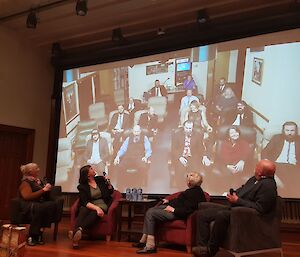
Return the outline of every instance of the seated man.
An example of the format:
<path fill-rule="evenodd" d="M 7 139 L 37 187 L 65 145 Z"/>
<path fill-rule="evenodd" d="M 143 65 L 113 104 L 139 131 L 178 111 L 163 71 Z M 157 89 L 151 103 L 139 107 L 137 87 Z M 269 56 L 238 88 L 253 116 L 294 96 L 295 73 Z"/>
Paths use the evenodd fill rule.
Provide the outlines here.
<path fill-rule="evenodd" d="M 279 187 L 284 187 L 285 181 L 297 181 L 300 177 L 299 173 L 300 165 L 300 136 L 298 136 L 298 127 L 296 123 L 292 121 L 288 121 L 283 124 L 281 134 L 274 135 L 266 146 L 261 153 L 262 158 L 267 158 L 275 162 L 277 167 L 276 175 L 278 179 L 277 182 Z M 289 190 L 293 190 L 290 187 Z"/>
<path fill-rule="evenodd" d="M 139 120 L 139 124 L 142 129 L 146 129 L 147 131 L 147 136 L 152 137 L 156 135 L 158 130 L 158 116 L 154 113 L 154 109 L 151 105 L 149 108 L 148 106 L 148 112 L 146 113 L 142 113 Z"/>
<path fill-rule="evenodd" d="M 253 114 L 249 109 L 245 101 L 239 101 L 237 104 L 236 108 L 229 111 L 222 117 L 221 125 L 229 125 L 244 126 L 253 127 L 254 124 L 253 119 Z"/>
<path fill-rule="evenodd" d="M 216 255 L 225 238 L 230 221 L 231 209 L 240 206 L 256 209 L 261 215 L 266 215 L 274 210 L 276 205 L 277 189 L 274 177 L 276 167 L 272 161 L 264 159 L 259 162 L 256 166 L 254 176 L 249 179 L 246 184 L 235 191 L 231 190 L 230 194 L 227 194 L 227 199 L 231 206 L 227 208 L 222 205 L 219 207 L 210 208 L 202 210 L 198 210 L 197 215 L 198 222 L 197 225 L 197 246 L 191 249 L 195 257 L 211 257 Z M 215 222 L 211 231 L 210 229 L 210 223 L 214 221 Z"/>
<path fill-rule="evenodd" d="M 95 169 L 98 175 L 102 175 L 105 170 L 106 162 L 108 162 L 109 158 L 109 150 L 107 140 L 101 137 L 99 132 L 97 129 L 93 129 L 91 133 L 91 139 L 88 140 L 86 149 L 85 154 L 86 163 L 92 165 Z"/>
<path fill-rule="evenodd" d="M 136 169 L 143 177 L 147 176 L 146 172 L 148 167 L 148 160 L 151 156 L 152 152 L 150 142 L 147 136 L 141 133 L 141 129 L 139 125 L 134 125 L 132 134 L 127 137 L 120 148 L 114 160 L 114 165 L 116 165 L 116 176 L 119 177 L 121 172 L 128 169 Z M 126 183 L 126 181 L 123 181 L 124 186 Z M 120 191 L 121 189 L 118 187 Z"/>
<path fill-rule="evenodd" d="M 125 106 L 127 107 L 125 109 L 128 111 L 129 115 L 129 127 L 132 127 L 133 125 L 134 117 L 135 111 L 136 113 L 139 109 L 140 111 L 141 105 L 141 101 L 137 99 L 132 99 L 134 98 L 130 97 L 127 102 Z"/>
<path fill-rule="evenodd" d="M 180 120 L 181 127 L 186 119 L 187 113 L 189 110 L 190 105 L 193 101 L 197 101 L 199 104 L 199 100 L 196 96 L 192 95 L 192 90 L 187 90 L 186 92 L 186 96 L 182 97 L 180 106 L 179 110 Z"/>
<path fill-rule="evenodd" d="M 206 149 L 203 142 L 203 134 L 194 130 L 193 129 L 193 121 L 185 121 L 182 129 L 178 130 L 173 134 L 171 146 L 172 162 L 174 164 L 175 174 L 175 182 L 180 183 L 183 179 L 187 173 L 200 168 L 203 165 L 210 166 L 212 163 L 207 156 Z M 176 185 L 179 187 L 182 185 Z"/>
<path fill-rule="evenodd" d="M 129 128 L 129 116 L 128 114 L 124 112 L 124 108 L 123 105 L 119 105 L 118 108 L 118 112 L 113 115 L 110 122 L 108 130 L 112 133 L 113 140 L 114 138 L 113 145 L 114 151 L 119 148 L 121 143 L 122 137 L 124 131 Z"/>

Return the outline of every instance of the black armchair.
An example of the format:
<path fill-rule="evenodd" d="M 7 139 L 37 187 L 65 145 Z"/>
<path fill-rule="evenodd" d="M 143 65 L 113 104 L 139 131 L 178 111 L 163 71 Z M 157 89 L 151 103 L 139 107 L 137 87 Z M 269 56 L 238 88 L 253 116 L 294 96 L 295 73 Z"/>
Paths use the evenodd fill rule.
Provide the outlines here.
<path fill-rule="evenodd" d="M 271 213 L 264 215 L 259 214 L 255 209 L 243 207 L 234 207 L 231 211 L 230 223 L 225 240 L 223 243 L 222 248 L 226 250 L 237 257 L 274 251 L 280 252 L 281 256 L 283 256 L 280 234 L 280 229 L 282 206 L 282 198 L 277 196 L 276 206 Z M 210 208 L 221 205 L 218 204 L 205 202 L 199 204 L 199 209 Z"/>
<path fill-rule="evenodd" d="M 61 220 L 63 211 L 63 206 L 64 200 L 61 192 L 61 186 L 54 186 L 50 192 L 49 193 L 49 198 L 47 198 L 51 201 L 55 201 L 56 203 L 56 211 L 52 217 L 51 223 L 54 223 L 53 239 L 56 240 L 57 238 L 58 228 L 58 224 Z M 15 198 L 11 199 L 10 210 L 10 220 L 13 225 L 27 224 L 30 223 L 30 217 L 24 215 L 21 211 L 21 199 L 17 197 L 18 198 Z"/>

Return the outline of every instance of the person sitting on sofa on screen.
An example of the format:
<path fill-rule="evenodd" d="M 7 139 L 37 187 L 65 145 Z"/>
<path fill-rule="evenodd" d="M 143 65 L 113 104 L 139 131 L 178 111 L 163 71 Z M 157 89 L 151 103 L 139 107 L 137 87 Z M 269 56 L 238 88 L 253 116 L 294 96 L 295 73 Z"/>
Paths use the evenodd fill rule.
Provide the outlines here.
<path fill-rule="evenodd" d="M 100 176 L 96 176 L 96 172 L 94 168 L 90 165 L 86 165 L 80 168 L 80 172 L 79 183 L 78 188 L 80 201 L 80 205 L 78 214 L 76 224 L 73 231 L 69 231 L 69 237 L 72 241 L 72 245 L 74 249 L 79 248 L 79 242 L 82 236 L 82 232 L 91 227 L 99 219 L 103 218 L 104 214 L 107 213 L 108 209 L 112 202 L 112 196 L 114 189 L 107 177 Z"/>
<path fill-rule="evenodd" d="M 206 201 L 205 195 L 201 187 L 201 185 L 203 180 L 201 174 L 196 172 L 192 172 L 187 174 L 187 184 L 188 188 L 183 193 L 179 194 L 177 198 L 171 200 L 163 199 L 161 205 L 153 207 L 148 210 L 145 215 L 143 229 L 143 234 L 139 242 L 133 244 L 133 247 L 140 248 L 137 252 L 139 254 L 147 254 L 156 252 L 155 240 L 154 236 L 155 232 L 155 227 L 158 222 L 165 222 L 170 221 L 176 219 L 185 219 L 193 212 L 198 208 L 198 203 Z"/>

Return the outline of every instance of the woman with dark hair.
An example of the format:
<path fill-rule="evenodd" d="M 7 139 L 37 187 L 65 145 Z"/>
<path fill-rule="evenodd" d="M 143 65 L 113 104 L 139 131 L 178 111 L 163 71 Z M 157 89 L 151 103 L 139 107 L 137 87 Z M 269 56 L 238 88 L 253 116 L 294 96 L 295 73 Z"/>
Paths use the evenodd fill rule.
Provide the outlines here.
<path fill-rule="evenodd" d="M 242 172 L 244 170 L 245 162 L 249 157 L 251 150 L 248 142 L 242 139 L 241 138 L 241 132 L 239 128 L 235 126 L 231 126 L 227 131 L 227 139 L 222 142 L 220 150 L 220 155 L 219 155 L 221 162 L 222 166 L 223 164 L 231 174 L 234 174 Z"/>
<path fill-rule="evenodd" d="M 78 215 L 74 231 L 69 231 L 69 236 L 73 243 L 73 248 L 78 248 L 80 239 L 81 239 L 83 231 L 93 225 L 97 220 L 102 218 L 107 211 L 112 202 L 112 194 L 114 189 L 110 182 L 108 178 L 101 176 L 96 176 L 96 173 L 94 169 L 91 165 L 84 165 L 80 170 L 80 175 L 78 188 L 80 200 L 80 206 L 78 211 Z"/>

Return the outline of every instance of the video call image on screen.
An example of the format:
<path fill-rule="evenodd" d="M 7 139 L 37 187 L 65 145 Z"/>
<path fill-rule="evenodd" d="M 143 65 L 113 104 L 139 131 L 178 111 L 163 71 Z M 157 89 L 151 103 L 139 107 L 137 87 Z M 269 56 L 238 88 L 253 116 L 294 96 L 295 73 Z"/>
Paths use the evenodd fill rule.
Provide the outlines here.
<path fill-rule="evenodd" d="M 90 163 L 100 176 L 106 172 L 115 188 L 122 192 L 129 188 L 142 188 L 144 193 L 153 194 L 167 194 L 186 189 L 186 174 L 191 171 L 199 171 L 203 176 L 203 189 L 213 195 L 220 195 L 232 188 L 238 188 L 253 174 L 257 161 L 266 158 L 274 161 L 277 167 L 276 178 L 279 194 L 284 197 L 299 198 L 300 194 L 297 183 L 300 179 L 300 140 L 298 134 L 298 126 L 300 122 L 300 86 L 299 82 L 300 66 L 300 30 L 291 30 L 215 44 L 116 62 L 76 68 L 64 71 L 64 81 L 62 85 L 62 97 L 56 169 L 56 185 L 61 185 L 64 192 L 77 192 L 80 167 Z"/>

